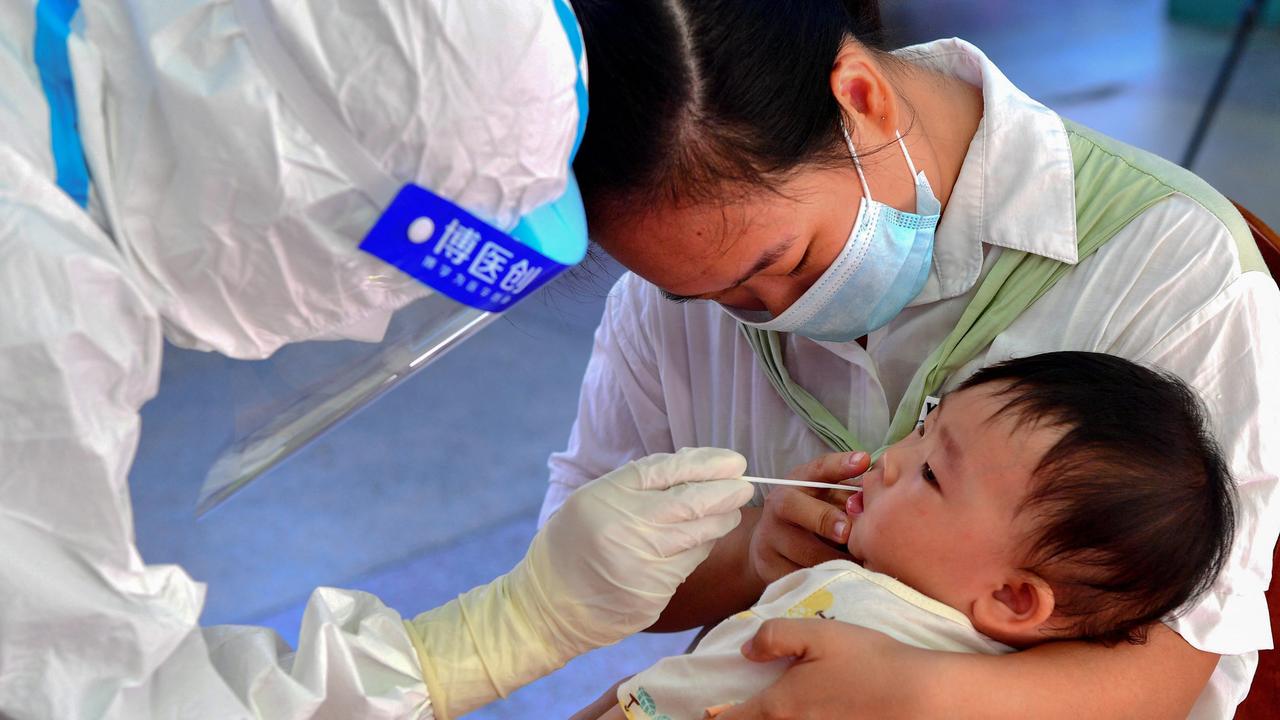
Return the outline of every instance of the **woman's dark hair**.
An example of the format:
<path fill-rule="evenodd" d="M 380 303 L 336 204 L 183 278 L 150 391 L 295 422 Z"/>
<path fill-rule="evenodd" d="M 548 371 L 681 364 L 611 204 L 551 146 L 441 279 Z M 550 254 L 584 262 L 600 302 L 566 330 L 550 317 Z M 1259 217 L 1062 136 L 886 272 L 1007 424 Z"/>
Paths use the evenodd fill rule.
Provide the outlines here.
<path fill-rule="evenodd" d="M 878 1 L 846 0 L 570 0 L 585 37 L 590 92 L 589 123 L 574 168 L 588 207 L 612 200 L 704 200 L 723 190 L 724 182 L 761 187 L 799 166 L 849 162 L 840 131 L 840 108 L 831 93 L 829 75 L 842 44 L 849 36 L 874 49 L 883 42 Z"/>
<path fill-rule="evenodd" d="M 960 389 L 999 383 L 997 395 L 1006 401 L 1001 412 L 1013 413 L 1020 422 L 1063 428 L 1064 434 L 1040 461 L 1021 509 L 1034 517 L 1036 529 L 1026 541 L 1025 567 L 1050 583 L 1055 595 L 1055 617 L 1069 621 L 1070 636 L 1108 643 L 1145 641 L 1147 626 L 1166 618 L 1209 589 L 1228 558 L 1235 526 L 1234 485 L 1221 451 L 1207 430 L 1205 412 L 1193 391 L 1179 379 L 1110 355 L 1080 352 L 1056 352 L 1012 360 L 983 369 L 964 382 Z"/>

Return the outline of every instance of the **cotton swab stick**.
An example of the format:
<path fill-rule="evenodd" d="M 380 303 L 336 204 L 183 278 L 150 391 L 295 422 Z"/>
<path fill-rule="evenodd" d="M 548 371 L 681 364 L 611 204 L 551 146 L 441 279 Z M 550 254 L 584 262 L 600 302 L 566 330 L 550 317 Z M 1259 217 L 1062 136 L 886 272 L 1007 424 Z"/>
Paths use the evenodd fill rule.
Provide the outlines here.
<path fill-rule="evenodd" d="M 778 485 L 849 491 L 861 492 L 862 488 L 857 486 L 797 480 L 742 476 L 744 480 L 757 484 Z"/>

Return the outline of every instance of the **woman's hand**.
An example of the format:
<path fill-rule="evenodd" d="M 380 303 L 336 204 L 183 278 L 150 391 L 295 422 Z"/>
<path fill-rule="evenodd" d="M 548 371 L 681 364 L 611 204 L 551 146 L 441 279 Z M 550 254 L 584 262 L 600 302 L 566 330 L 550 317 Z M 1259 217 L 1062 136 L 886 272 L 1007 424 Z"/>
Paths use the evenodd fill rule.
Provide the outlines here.
<path fill-rule="evenodd" d="M 781 487 L 772 490 L 765 500 L 763 512 L 750 541 L 749 551 L 751 568 L 760 580 L 766 584 L 799 569 L 813 566 L 829 560 L 850 558 L 843 548 L 848 536 L 847 517 L 843 507 L 849 493 L 825 490 Z M 869 468 L 869 458 L 866 453 L 830 453 L 790 471 L 787 478 L 833 483 L 839 483 L 860 475 Z"/>
<path fill-rule="evenodd" d="M 878 632 L 834 620 L 808 619 L 775 619 L 764 622 L 754 637 L 743 646 L 743 654 L 752 661 L 763 662 L 792 657 L 796 661 L 777 682 L 757 695 L 719 715 L 716 720 L 789 720 L 797 717 L 812 720 L 847 720 L 853 718 L 921 717 L 925 709 L 914 702 L 924 700 L 930 677 L 929 664 L 935 654 L 902 644 Z"/>
<path fill-rule="evenodd" d="M 742 647 L 745 657 L 761 663 L 789 657 L 795 661 L 772 686 L 720 716 L 716 720 L 845 720 L 854 718 L 938 717 L 997 719 L 1045 718 L 1055 720 L 1187 717 L 1220 657 L 1196 649 L 1163 624 L 1152 625 L 1144 645 L 1119 644 L 1113 647 L 1079 641 L 1051 642 L 1006 655 L 930 651 L 905 645 L 875 631 L 832 620 L 806 619 L 775 619 L 764 622 L 752 640 Z"/>

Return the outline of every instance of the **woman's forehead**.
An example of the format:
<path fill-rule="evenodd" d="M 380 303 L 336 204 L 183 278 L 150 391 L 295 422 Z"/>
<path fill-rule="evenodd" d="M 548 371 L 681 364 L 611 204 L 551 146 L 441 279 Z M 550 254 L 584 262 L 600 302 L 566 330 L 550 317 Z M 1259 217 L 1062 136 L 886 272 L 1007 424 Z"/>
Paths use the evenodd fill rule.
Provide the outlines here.
<path fill-rule="evenodd" d="M 717 280 L 719 274 L 733 279 L 750 269 L 760 256 L 787 238 L 797 236 L 805 220 L 802 213 L 784 206 L 785 199 L 769 193 L 761 193 L 767 197 L 747 198 L 731 203 L 702 203 L 682 206 L 665 204 L 637 209 L 633 212 L 618 212 L 594 220 L 596 240 L 612 255 L 634 272 L 668 290 L 682 294 L 698 294 L 704 290 L 686 293 L 687 285 Z"/>

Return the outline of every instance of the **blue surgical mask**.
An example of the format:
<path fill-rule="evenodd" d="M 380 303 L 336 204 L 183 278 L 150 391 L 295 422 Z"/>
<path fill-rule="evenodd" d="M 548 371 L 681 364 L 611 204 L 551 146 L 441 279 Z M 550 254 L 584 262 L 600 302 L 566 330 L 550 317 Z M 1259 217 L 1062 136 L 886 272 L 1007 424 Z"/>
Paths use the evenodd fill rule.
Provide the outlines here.
<path fill-rule="evenodd" d="M 916 213 L 907 213 L 873 200 L 851 138 L 842 124 L 842 130 L 863 189 L 859 211 L 846 246 L 822 276 L 796 301 L 777 317 L 763 311 L 726 310 L 744 324 L 761 329 L 796 333 L 817 340 L 844 342 L 859 338 L 887 324 L 919 294 L 927 279 L 931 264 L 935 229 L 940 217 L 940 204 L 923 173 L 916 170 L 900 134 L 896 137 L 914 179 L 916 190 Z"/>

